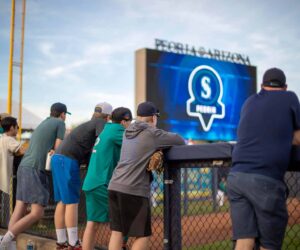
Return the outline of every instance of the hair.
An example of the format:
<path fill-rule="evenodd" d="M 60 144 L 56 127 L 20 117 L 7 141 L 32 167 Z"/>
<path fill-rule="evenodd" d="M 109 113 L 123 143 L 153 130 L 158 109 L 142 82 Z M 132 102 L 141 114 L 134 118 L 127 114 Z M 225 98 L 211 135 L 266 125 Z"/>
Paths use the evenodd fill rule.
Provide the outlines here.
<path fill-rule="evenodd" d="M 111 115 L 111 119 L 113 123 L 120 123 L 124 120 L 125 121 L 131 121 L 132 119 L 132 114 L 130 110 L 130 109 L 123 107 L 118 107 L 113 110 Z"/>
<path fill-rule="evenodd" d="M 15 127 L 19 124 L 17 124 L 17 119 L 13 117 L 6 117 L 1 120 L 1 125 L 4 131 L 4 132 L 8 132 L 12 126 Z"/>
<path fill-rule="evenodd" d="M 92 118 L 101 118 L 105 120 L 111 115 L 108 114 L 101 113 L 97 112 L 94 112 Z"/>
<path fill-rule="evenodd" d="M 145 117 L 137 116 L 137 120 L 139 121 L 146 122 L 146 123 L 153 122 L 153 116 L 147 116 Z"/>
<path fill-rule="evenodd" d="M 65 113 L 63 112 L 59 112 L 55 110 L 53 110 L 50 112 L 50 116 L 52 117 L 59 118 L 62 113 Z"/>

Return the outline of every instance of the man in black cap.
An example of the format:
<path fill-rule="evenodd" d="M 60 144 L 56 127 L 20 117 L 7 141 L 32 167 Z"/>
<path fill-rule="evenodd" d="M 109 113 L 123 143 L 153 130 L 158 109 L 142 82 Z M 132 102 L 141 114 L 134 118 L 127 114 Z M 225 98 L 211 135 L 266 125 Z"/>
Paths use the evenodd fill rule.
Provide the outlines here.
<path fill-rule="evenodd" d="M 151 173 L 146 170 L 150 159 L 154 152 L 160 149 L 171 147 L 173 145 L 179 145 L 184 144 L 184 140 L 176 134 L 167 132 L 163 130 L 156 128 L 157 120 L 159 116 L 159 112 L 155 105 L 151 102 L 144 102 L 138 105 L 136 122 L 132 123 L 125 131 L 121 151 L 120 160 L 114 171 L 108 188 L 109 192 L 109 205 L 110 225 L 112 232 L 109 245 L 109 250 L 120 250 L 122 245 L 123 236 L 135 237 L 135 241 L 133 242 L 132 249 L 145 250 L 149 248 L 149 240 L 151 233 L 151 226 L 150 203 L 149 199 L 150 195 L 150 179 Z"/>
<path fill-rule="evenodd" d="M 260 249 L 281 249 L 282 244 L 288 219 L 288 215 L 286 206 L 287 192 L 287 188 L 284 182 L 284 175 L 288 167 L 289 163 L 292 144 L 300 145 L 300 106 L 299 101 L 295 93 L 287 90 L 286 79 L 284 72 L 277 68 L 271 68 L 265 72 L 260 92 L 248 98 L 244 104 L 241 113 L 240 121 L 237 134 L 238 138 L 232 154 L 232 167 L 227 180 L 227 187 L 228 195 L 231 207 L 231 216 L 233 227 L 233 239 L 236 240 L 236 250 L 252 250 L 256 242 L 260 245 Z"/>
<path fill-rule="evenodd" d="M 43 216 L 44 208 L 48 203 L 49 197 L 49 182 L 48 177 L 45 172 L 46 158 L 49 152 L 53 153 L 60 144 L 64 137 L 65 131 L 65 124 L 66 114 L 68 113 L 66 105 L 61 103 L 54 103 L 51 107 L 50 116 L 41 123 L 34 131 L 31 138 L 28 150 L 26 152 L 19 166 L 17 176 L 18 184 L 17 182 L 16 204 L 8 226 L 8 232 L 5 234 L 0 243 L 0 249 L 1 249 L 9 245 L 12 240 L 20 233 L 26 230 Z M 30 213 L 26 214 L 28 205 L 31 205 Z"/>

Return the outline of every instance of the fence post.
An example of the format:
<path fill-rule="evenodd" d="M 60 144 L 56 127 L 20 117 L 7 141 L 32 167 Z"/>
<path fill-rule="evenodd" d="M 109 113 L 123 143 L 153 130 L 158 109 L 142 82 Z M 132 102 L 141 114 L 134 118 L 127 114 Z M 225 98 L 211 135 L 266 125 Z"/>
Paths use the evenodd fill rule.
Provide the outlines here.
<path fill-rule="evenodd" d="M 188 213 L 188 170 L 189 169 L 185 168 L 183 170 L 183 190 L 184 188 L 183 193 L 183 215 L 187 215 Z"/>
<path fill-rule="evenodd" d="M 182 246 L 181 242 L 182 238 L 181 229 L 181 175 L 180 168 L 174 167 L 170 163 L 165 165 L 164 178 L 164 250 L 181 250 Z"/>
<path fill-rule="evenodd" d="M 213 211 L 216 212 L 218 208 L 217 196 L 218 188 L 218 169 L 214 167 L 212 169 L 212 190 L 213 206 Z"/>

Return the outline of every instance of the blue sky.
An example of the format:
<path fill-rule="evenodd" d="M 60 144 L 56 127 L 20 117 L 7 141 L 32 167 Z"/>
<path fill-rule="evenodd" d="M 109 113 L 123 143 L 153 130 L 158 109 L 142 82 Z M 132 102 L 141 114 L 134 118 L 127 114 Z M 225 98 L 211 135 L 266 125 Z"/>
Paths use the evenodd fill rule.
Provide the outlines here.
<path fill-rule="evenodd" d="M 24 106 L 43 118 L 49 114 L 49 107 L 53 102 L 60 101 L 66 103 L 72 114 L 68 119 L 68 126 L 90 118 L 95 103 L 103 101 L 110 102 L 114 107 L 121 106 L 134 107 L 134 52 L 141 48 L 154 48 L 154 39 L 159 38 L 209 48 L 214 48 L 249 55 L 252 64 L 258 67 L 258 84 L 265 69 L 275 66 L 285 70 L 289 86 L 300 98 L 300 77 L 299 73 L 300 51 L 300 1 L 294 0 L 280 1 L 260 0 L 244 1 L 233 0 L 223 1 L 193 0 L 181 1 L 177 0 L 155 1 L 133 0 L 91 0 L 87 1 L 79 0 L 27 0 L 27 6 L 24 60 L 24 87 L 23 100 Z M 11 0 L 0 0 L 0 99 L 6 98 L 7 93 Z M 14 99 L 18 100 L 18 80 L 15 74 Z M 0 112 L 5 111 L 7 107 L 0 107 Z M 17 4 L 22 0 L 16 0 Z"/>

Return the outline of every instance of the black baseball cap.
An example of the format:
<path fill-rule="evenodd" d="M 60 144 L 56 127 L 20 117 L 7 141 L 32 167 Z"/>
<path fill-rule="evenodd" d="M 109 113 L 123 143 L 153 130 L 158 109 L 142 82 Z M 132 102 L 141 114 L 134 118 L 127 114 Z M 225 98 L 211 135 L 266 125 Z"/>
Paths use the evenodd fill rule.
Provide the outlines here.
<path fill-rule="evenodd" d="M 158 118 L 160 115 L 158 108 L 155 105 L 154 103 L 150 102 L 143 102 L 138 105 L 137 112 L 137 116 L 146 117 L 156 115 Z"/>
<path fill-rule="evenodd" d="M 286 77 L 284 73 L 281 69 L 277 68 L 271 68 L 267 70 L 266 71 L 263 76 L 263 83 L 261 83 L 265 86 L 272 87 L 277 87 L 281 88 L 286 86 Z"/>
<path fill-rule="evenodd" d="M 123 120 L 127 121 L 131 121 L 132 119 L 132 114 L 130 110 L 130 109 L 123 107 L 119 107 L 117 108 L 112 111 L 111 118 L 113 122 L 121 122 Z"/>
<path fill-rule="evenodd" d="M 53 112 L 51 111 L 55 111 L 59 113 L 63 113 L 63 112 L 67 114 L 71 114 L 71 113 L 67 111 L 67 106 L 65 104 L 58 102 L 53 104 L 52 105 L 50 111 Z"/>

